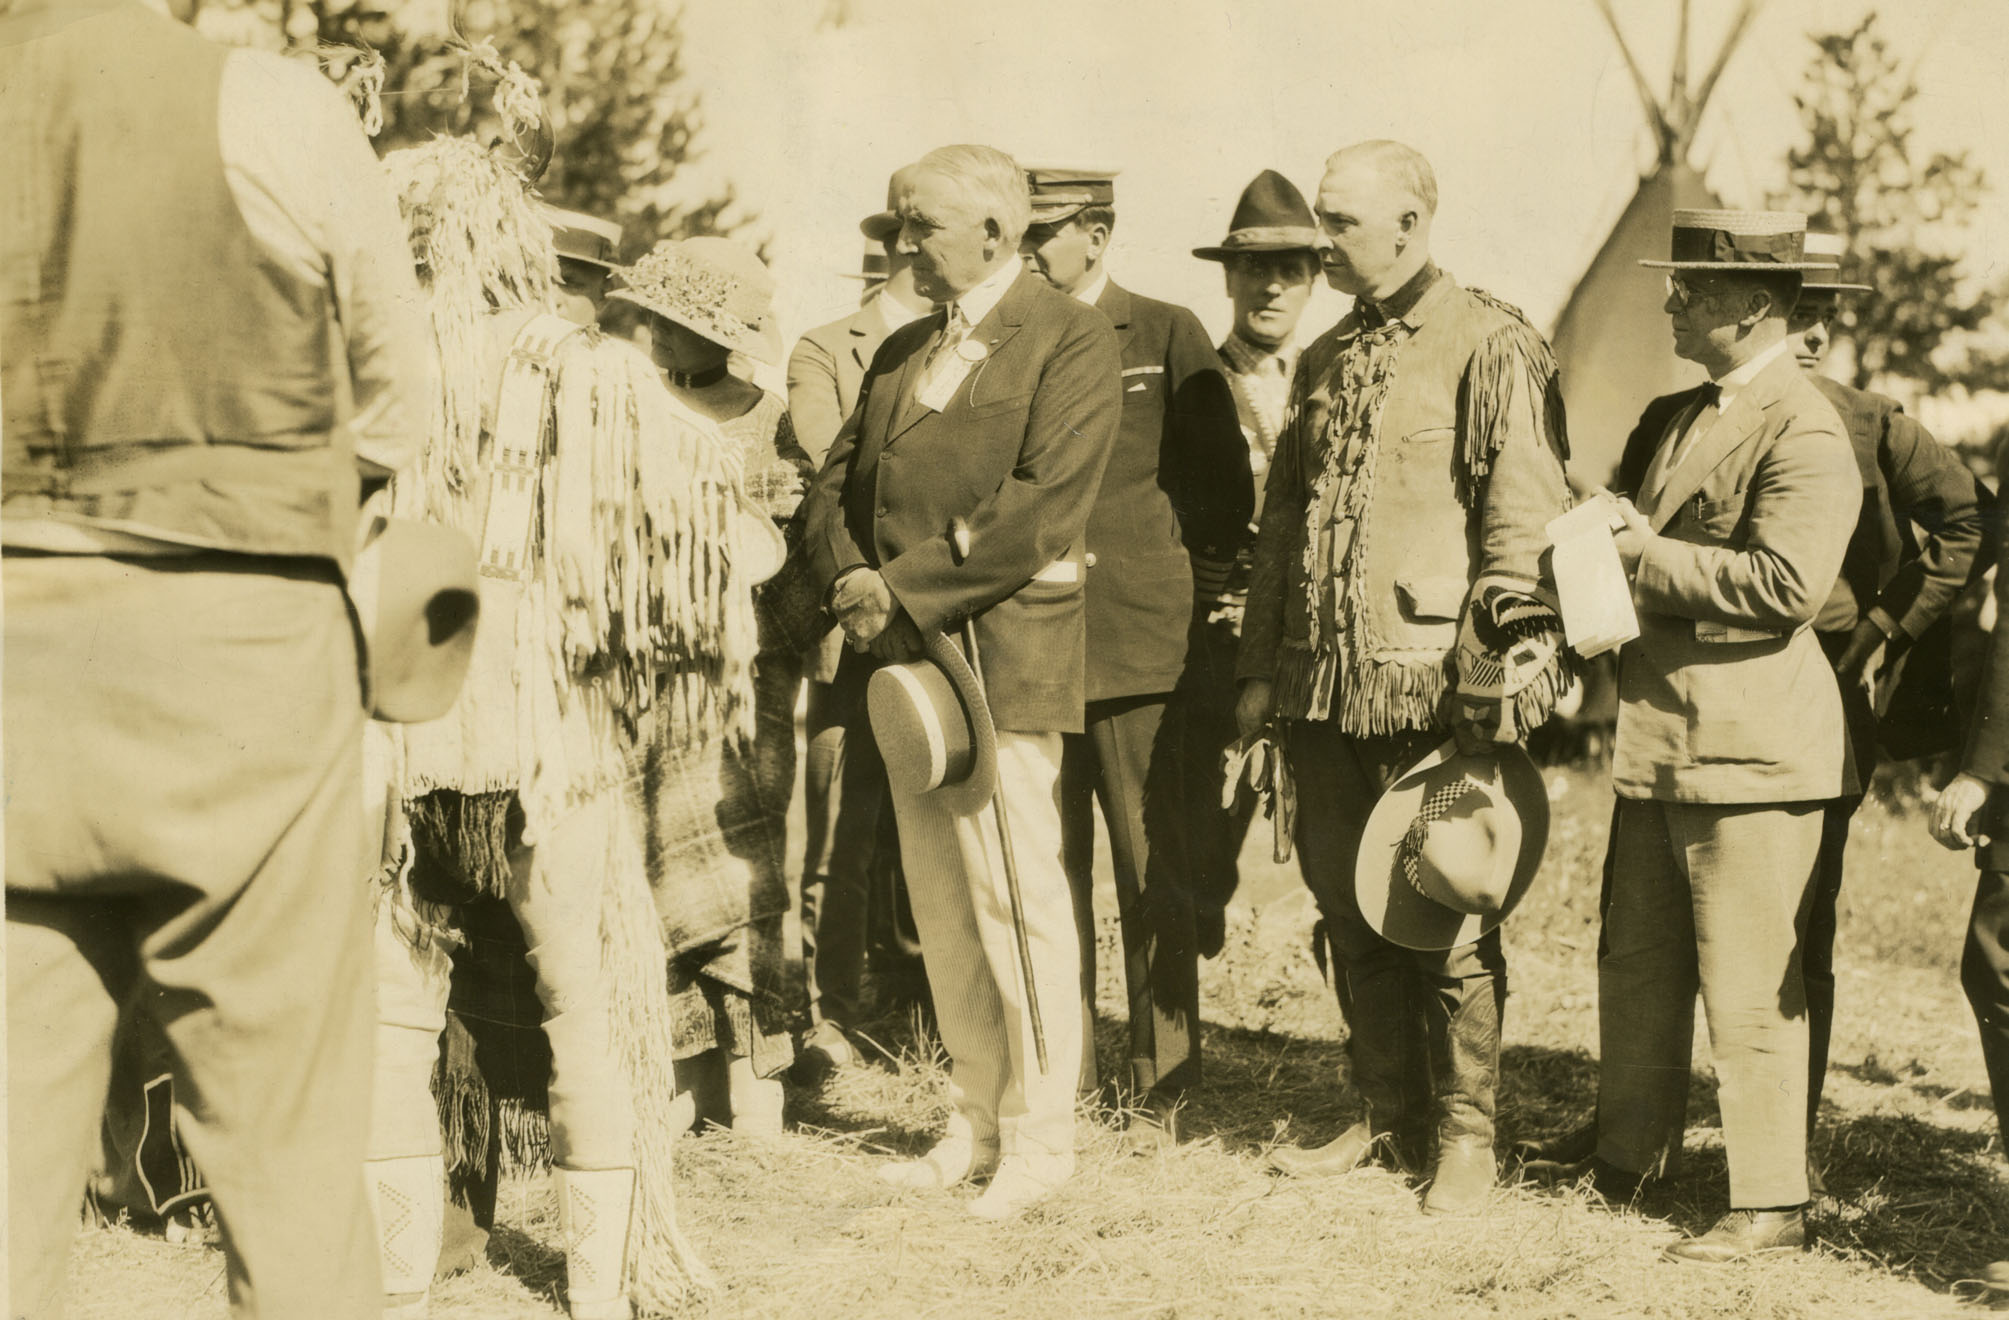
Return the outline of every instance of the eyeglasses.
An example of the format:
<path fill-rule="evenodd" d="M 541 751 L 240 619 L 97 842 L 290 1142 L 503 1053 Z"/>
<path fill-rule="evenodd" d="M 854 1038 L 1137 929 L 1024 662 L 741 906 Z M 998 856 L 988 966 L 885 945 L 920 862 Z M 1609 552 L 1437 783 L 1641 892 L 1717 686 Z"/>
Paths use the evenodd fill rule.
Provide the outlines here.
<path fill-rule="evenodd" d="M 1680 274 L 1670 272 L 1665 281 L 1666 296 L 1671 302 L 1675 311 L 1684 310 L 1695 302 L 1705 300 L 1714 294 L 1716 290 L 1694 284 L 1683 278 Z"/>

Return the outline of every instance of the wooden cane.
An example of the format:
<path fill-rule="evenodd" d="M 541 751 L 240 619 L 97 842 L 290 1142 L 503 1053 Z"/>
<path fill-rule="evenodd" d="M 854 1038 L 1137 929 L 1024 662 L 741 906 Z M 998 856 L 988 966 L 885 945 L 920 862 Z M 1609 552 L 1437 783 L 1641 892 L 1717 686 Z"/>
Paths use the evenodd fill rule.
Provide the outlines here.
<path fill-rule="evenodd" d="M 1042 1074 L 1048 1071 L 1048 1058 L 1033 971 L 1022 897 L 1000 777 L 993 788 L 992 804 L 1006 880 L 1010 910 L 1038 1066 Z M 969 664 L 979 690 L 988 698 L 973 618 L 965 618 L 963 633 Z M 950 538 L 954 559 L 960 564 L 968 557 L 970 537 L 968 525 L 961 519 L 953 519 L 950 528 Z"/>

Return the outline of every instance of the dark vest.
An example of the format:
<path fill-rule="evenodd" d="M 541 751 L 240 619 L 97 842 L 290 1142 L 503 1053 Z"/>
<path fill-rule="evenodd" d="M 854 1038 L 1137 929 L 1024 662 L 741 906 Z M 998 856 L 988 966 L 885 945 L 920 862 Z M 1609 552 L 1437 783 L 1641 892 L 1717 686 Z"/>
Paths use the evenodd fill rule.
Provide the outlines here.
<path fill-rule="evenodd" d="M 218 101 L 227 50 L 135 4 L 124 4 L 0 50 L 0 148 L 10 176 L 0 188 L 0 399 L 4 399 L 4 513 L 9 517 L 49 516 L 247 554 L 323 556 L 346 563 L 354 536 L 359 481 L 346 435 L 336 427 L 334 308 L 325 282 L 302 280 L 264 252 L 245 224 L 226 181 L 218 140 Z"/>

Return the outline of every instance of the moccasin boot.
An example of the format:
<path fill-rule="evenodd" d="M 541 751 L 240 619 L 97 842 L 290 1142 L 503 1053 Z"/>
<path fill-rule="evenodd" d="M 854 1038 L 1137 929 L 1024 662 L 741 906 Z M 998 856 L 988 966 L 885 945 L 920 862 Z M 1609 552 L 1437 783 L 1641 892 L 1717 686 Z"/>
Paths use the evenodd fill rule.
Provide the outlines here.
<path fill-rule="evenodd" d="M 401 1320 L 420 1320 L 428 1314 L 428 1295 L 439 1253 L 445 1198 L 445 1176 L 442 1156 L 430 1155 L 371 1160 L 366 1163 L 367 1184 L 377 1225 L 384 1294 L 384 1314 Z"/>
<path fill-rule="evenodd" d="M 1151 1090 L 1143 1095 L 1128 1116 L 1122 1140 L 1123 1148 L 1130 1153 L 1147 1155 L 1177 1146 L 1185 1137 L 1182 1098 L 1170 1092 Z"/>
<path fill-rule="evenodd" d="M 744 1135 L 773 1136 L 783 1133 L 785 1093 L 779 1078 L 761 1078 L 756 1076 L 751 1057 L 734 1057 L 728 1066 L 728 1089 L 733 1131 Z"/>
<path fill-rule="evenodd" d="M 1559 1170 L 1581 1165 L 1596 1153 L 1598 1134 L 1596 1121 L 1594 1116 L 1590 1121 L 1563 1133 L 1537 1140 L 1516 1141 L 1511 1148 L 1510 1158 L 1532 1176 L 1539 1177 L 1553 1170 Z"/>
<path fill-rule="evenodd" d="M 1457 991 L 1443 990 L 1429 995 L 1425 1008 L 1431 1075 L 1439 1112 L 1437 1162 L 1423 1206 L 1425 1213 L 1435 1215 L 1471 1214 L 1483 1210 L 1497 1177 L 1495 1154 L 1495 1099 L 1500 1050 L 1499 996 L 1492 978 L 1469 978 Z"/>
<path fill-rule="evenodd" d="M 1804 1209 L 1796 1206 L 1789 1209 L 1734 1209 L 1726 1214 L 1706 1233 L 1677 1242 L 1664 1250 L 1662 1259 L 1674 1262 L 1697 1264 L 1722 1264 L 1763 1255 L 1802 1249 L 1806 1241 Z"/>
<path fill-rule="evenodd" d="M 553 1171 L 558 1193 L 560 1233 L 566 1255 L 568 1312 L 572 1320 L 630 1320 L 633 1312 L 626 1294 L 627 1261 L 636 1172 L 631 1168 L 600 1170 L 573 1170 L 560 1167 Z"/>

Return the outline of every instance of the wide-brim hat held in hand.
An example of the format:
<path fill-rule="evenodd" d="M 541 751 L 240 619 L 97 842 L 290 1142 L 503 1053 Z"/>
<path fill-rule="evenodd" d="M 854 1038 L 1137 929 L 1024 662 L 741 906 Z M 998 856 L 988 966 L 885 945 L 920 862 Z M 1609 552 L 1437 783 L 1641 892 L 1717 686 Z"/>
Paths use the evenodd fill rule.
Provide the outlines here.
<path fill-rule="evenodd" d="M 1539 870 L 1549 827 L 1549 802 L 1540 772 L 1519 745 L 1499 742 L 1476 754 L 1461 754 L 1454 738 L 1439 746 L 1397 778 L 1372 809 L 1358 850 L 1355 878 L 1357 903 L 1369 926 L 1396 945 L 1419 950 L 1443 950 L 1475 942 L 1498 927 L 1524 898 Z"/>
<path fill-rule="evenodd" d="M 766 333 L 776 286 L 757 254 L 740 243 L 722 237 L 704 236 L 661 242 L 621 274 L 625 286 L 610 294 L 684 327 L 717 344 L 770 364 L 777 362 L 776 346 Z"/>
<path fill-rule="evenodd" d="M 369 527 L 350 574 L 349 592 L 365 635 L 369 709 L 375 719 L 398 723 L 420 723 L 443 717 L 452 708 L 469 668 L 479 614 L 477 553 L 472 542 L 463 534 L 441 525 L 413 520 L 376 518 Z"/>
<path fill-rule="evenodd" d="M 1287 178 L 1273 170 L 1264 170 L 1244 189 L 1230 222 L 1229 232 L 1218 245 L 1192 249 L 1194 257 L 1224 262 L 1240 253 L 1295 251 L 1315 252 L 1318 237 L 1315 218 L 1302 193 Z"/>
<path fill-rule="evenodd" d="M 958 814 L 969 814 L 991 803 L 997 781 L 996 733 L 982 688 L 961 650 L 947 636 L 937 633 L 924 638 L 924 659 L 885 665 L 872 675 L 867 688 L 867 708 L 890 783 L 900 793 L 931 796 Z"/>

